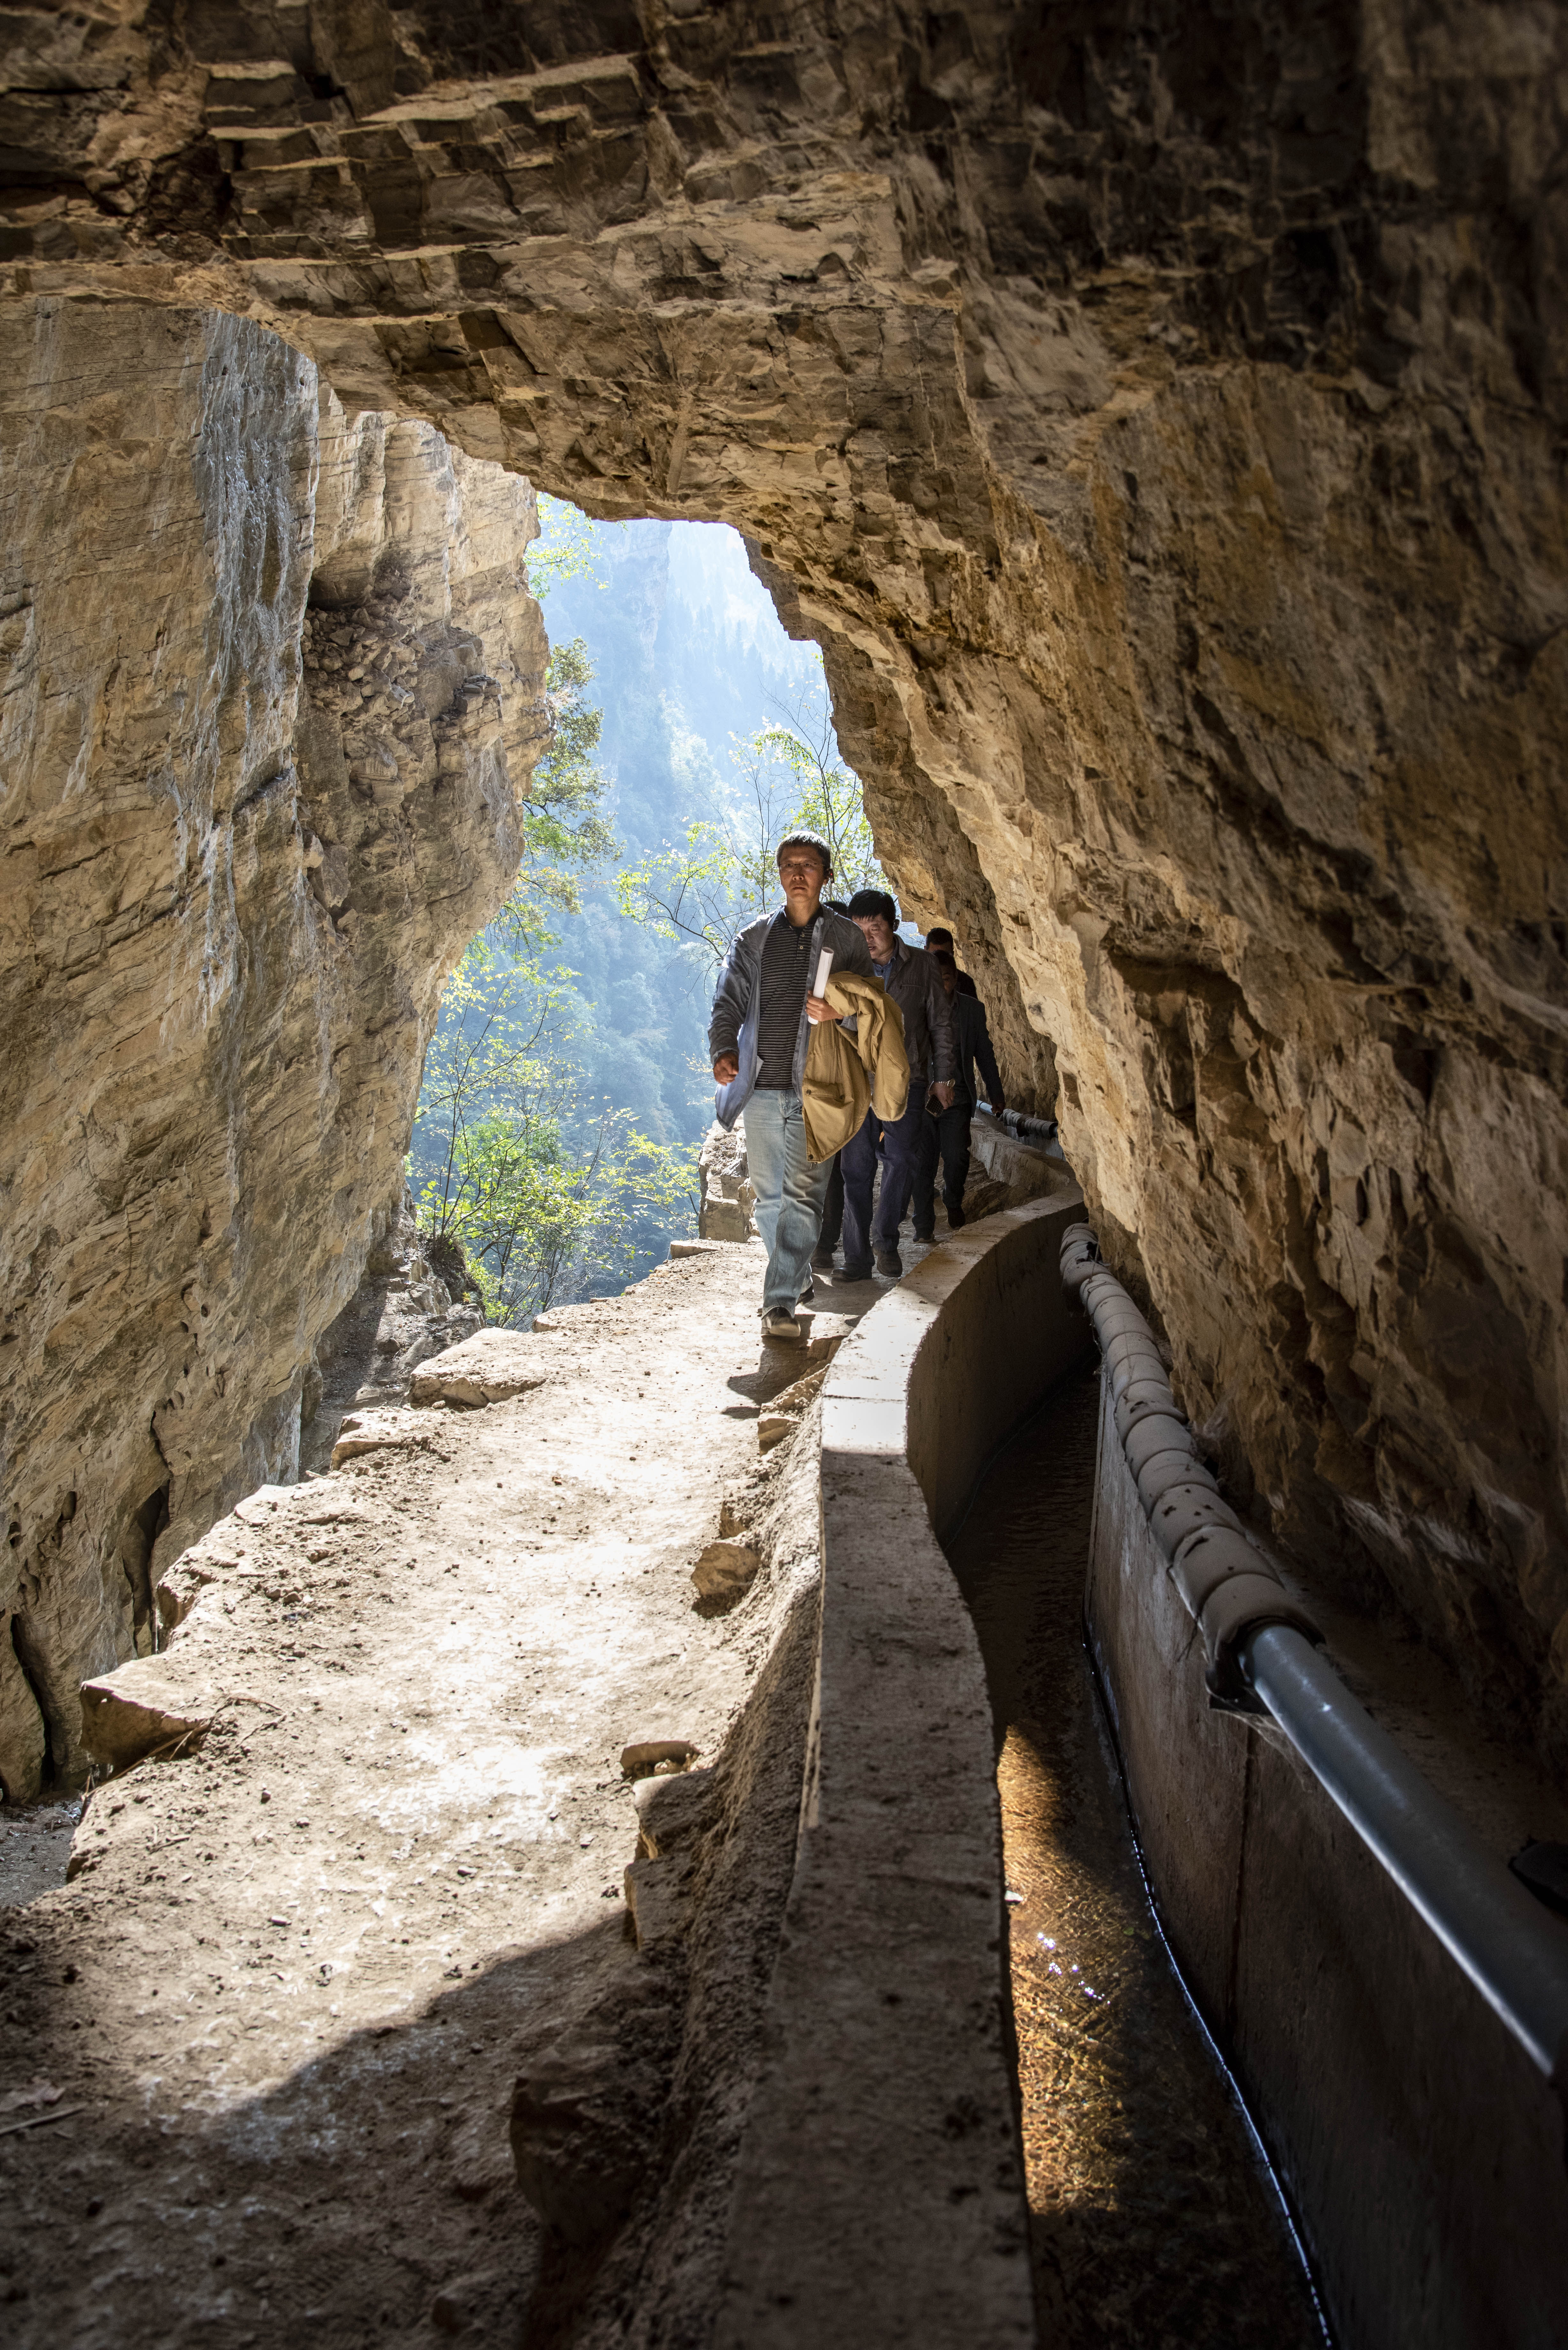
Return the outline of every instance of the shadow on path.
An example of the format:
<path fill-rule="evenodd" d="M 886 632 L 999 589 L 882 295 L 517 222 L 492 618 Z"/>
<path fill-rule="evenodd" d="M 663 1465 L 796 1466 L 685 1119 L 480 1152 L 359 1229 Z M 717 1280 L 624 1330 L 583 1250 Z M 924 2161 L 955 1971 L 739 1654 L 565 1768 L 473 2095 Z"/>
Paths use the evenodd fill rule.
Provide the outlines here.
<path fill-rule="evenodd" d="M 214 2116 L 190 2106 L 170 2112 L 156 2074 L 142 2075 L 143 2115 L 120 2099 L 59 2125 L 43 2190 L 25 2134 L 0 2141 L 0 2191 L 5 2196 L 9 2300 L 5 2334 L 17 2350 L 240 2350 L 252 2344 L 353 2345 L 445 2333 L 499 2345 L 518 2344 L 540 2262 L 542 2227 L 517 2188 L 506 2131 L 513 2081 L 570 2033 L 577 2017 L 640 1969 L 619 1912 L 584 1934 L 495 1958 L 416 2012 L 351 2033 L 271 2089 Z M 25 2022 L 43 2055 L 66 2022 L 54 1996 L 62 1973 L 54 1919 L 32 1912 L 32 1970 L 23 1990 Z"/>

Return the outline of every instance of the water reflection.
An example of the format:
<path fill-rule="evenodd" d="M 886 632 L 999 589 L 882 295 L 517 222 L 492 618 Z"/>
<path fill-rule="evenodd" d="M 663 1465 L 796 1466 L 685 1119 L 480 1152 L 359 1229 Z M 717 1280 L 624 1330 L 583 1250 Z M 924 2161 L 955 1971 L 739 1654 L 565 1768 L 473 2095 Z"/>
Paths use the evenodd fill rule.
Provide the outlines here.
<path fill-rule="evenodd" d="M 1093 1371 L 1070 1378 L 992 1466 L 950 1553 L 985 1652 L 997 1736 L 1028 2189 L 1041 2335 L 1057 2350 L 1152 2350 L 1168 2344 L 1187 2350 L 1323 2350 L 1311 2286 L 1245 2120 L 1173 1973 L 1147 1905 L 1118 1780 L 1083 1646 L 1082 1599 L 1091 1524 L 1098 1385 Z"/>

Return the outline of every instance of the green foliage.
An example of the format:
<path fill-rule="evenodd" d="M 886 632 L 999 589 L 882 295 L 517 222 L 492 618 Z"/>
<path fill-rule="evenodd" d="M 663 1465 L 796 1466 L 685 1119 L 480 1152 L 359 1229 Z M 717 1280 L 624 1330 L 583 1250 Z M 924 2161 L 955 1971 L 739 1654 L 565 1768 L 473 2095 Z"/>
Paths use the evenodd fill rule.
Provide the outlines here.
<path fill-rule="evenodd" d="M 501 934 L 525 953 L 552 941 L 545 920 L 551 911 L 575 915 L 581 910 L 581 878 L 606 864 L 617 854 L 614 834 L 601 808 L 607 783 L 593 761 L 602 732 L 602 711 L 588 704 L 587 691 L 594 675 L 584 639 L 577 638 L 553 650 L 545 681 L 551 729 L 549 745 L 535 768 L 524 812 L 524 855 L 514 886 L 496 921 Z"/>
<path fill-rule="evenodd" d="M 595 522 L 573 504 L 541 493 L 536 499 L 541 530 L 530 551 L 527 566 L 530 588 L 542 603 L 553 588 L 576 579 L 588 579 L 603 592 L 609 585 L 599 574 L 604 532 L 622 529 L 625 525 Z"/>
<path fill-rule="evenodd" d="M 888 887 L 878 863 L 859 781 L 835 756 L 836 746 L 826 701 L 799 695 L 788 714 L 788 723 L 764 726 L 745 747 L 752 756 L 774 761 L 791 775 L 796 796 L 789 827 L 818 831 L 832 847 L 834 872 L 828 893 L 843 901 L 861 889 Z"/>
<path fill-rule="evenodd" d="M 733 804 L 716 818 L 694 818 L 677 845 L 667 844 L 636 867 L 623 868 L 614 876 L 618 902 L 623 917 L 647 924 L 660 937 L 698 949 L 716 966 L 722 963 L 739 930 L 777 903 L 779 892 L 774 842 L 796 820 L 780 816 L 774 762 L 750 745 L 740 746 L 743 785 Z"/>
<path fill-rule="evenodd" d="M 659 935 L 691 947 L 718 967 L 742 928 L 779 904 L 776 845 L 793 830 L 821 833 L 833 849 L 834 875 L 826 894 L 843 899 L 862 887 L 888 887 L 877 860 L 858 782 L 833 755 L 836 747 L 826 697 L 802 694 L 788 713 L 788 723 L 765 725 L 748 737 L 732 737 L 735 781 L 712 815 L 691 821 L 682 837 L 614 877 L 622 916 L 649 926 Z"/>
<path fill-rule="evenodd" d="M 552 732 L 524 806 L 524 857 L 511 900 L 448 983 L 426 1068 L 410 1164 L 424 1228 L 462 1242 L 494 1319 L 519 1325 L 547 1305 L 621 1285 L 662 1256 L 670 1233 L 693 1228 L 696 1141 L 677 1149 L 656 1138 L 696 1131 L 695 1075 L 705 1070 L 693 984 L 701 962 L 720 961 L 741 924 L 777 905 L 776 842 L 801 826 L 823 833 L 835 846 L 835 896 L 879 879 L 857 783 L 837 760 L 821 670 L 788 705 L 770 703 L 770 682 L 803 673 L 732 633 L 725 652 L 697 628 L 670 638 L 648 633 L 649 588 L 665 577 L 661 525 L 630 526 L 623 538 L 564 503 L 543 497 L 530 580 L 559 625 L 546 681 Z M 616 781 L 616 831 L 636 846 L 618 874 L 601 761 L 607 751 Z M 639 934 L 614 920 L 616 905 L 643 925 Z M 758 728 L 756 712 L 773 706 L 779 718 Z M 606 596 L 612 551 L 618 594 Z M 713 760 L 729 727 L 730 757 Z"/>
<path fill-rule="evenodd" d="M 472 942 L 444 993 L 416 1119 L 410 1165 L 424 1231 L 460 1241 L 481 1284 L 489 1319 L 516 1327 L 551 1305 L 625 1283 L 641 1258 L 661 1253 L 671 1222 L 689 1225 L 695 1210 L 695 1149 L 670 1149 L 635 1130 L 630 1115 L 588 1097 L 573 1051 L 566 974 L 545 974 L 535 962 L 497 957 L 482 937 Z"/>

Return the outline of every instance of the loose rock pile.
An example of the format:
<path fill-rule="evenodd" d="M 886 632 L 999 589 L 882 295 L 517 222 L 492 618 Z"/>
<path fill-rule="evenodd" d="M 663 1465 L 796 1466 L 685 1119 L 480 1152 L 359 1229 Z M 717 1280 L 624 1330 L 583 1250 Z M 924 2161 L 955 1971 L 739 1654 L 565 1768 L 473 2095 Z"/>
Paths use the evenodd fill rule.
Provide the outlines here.
<path fill-rule="evenodd" d="M 699 1233 L 704 1239 L 722 1242 L 742 1242 L 756 1230 L 754 1220 L 755 1190 L 748 1176 L 743 1122 L 728 1131 L 715 1120 L 709 1131 L 699 1157 L 698 1172 L 700 1192 Z"/>
<path fill-rule="evenodd" d="M 336 1451 L 347 1417 L 396 1408 L 409 1402 L 419 1366 L 480 1333 L 483 1317 L 478 1305 L 470 1303 L 461 1269 L 450 1280 L 436 1271 L 422 1242 L 411 1198 L 401 1191 L 385 1237 L 372 1247 L 358 1291 L 316 1345 L 301 1402 L 300 1466 L 306 1472 L 337 1465 Z"/>

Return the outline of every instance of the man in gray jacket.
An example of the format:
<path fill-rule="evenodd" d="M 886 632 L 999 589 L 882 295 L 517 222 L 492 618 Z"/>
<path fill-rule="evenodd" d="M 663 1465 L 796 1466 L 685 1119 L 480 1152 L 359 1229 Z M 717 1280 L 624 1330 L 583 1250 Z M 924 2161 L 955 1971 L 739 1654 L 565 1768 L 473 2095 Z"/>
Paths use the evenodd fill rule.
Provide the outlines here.
<path fill-rule="evenodd" d="M 951 1104 L 958 1067 L 950 1003 L 932 958 L 898 938 L 898 907 L 887 891 L 865 889 L 848 900 L 849 916 L 865 936 L 873 972 L 901 1012 L 909 1073 L 909 1107 L 898 1121 L 883 1122 L 873 1110 L 841 1154 L 845 1187 L 844 1279 L 869 1278 L 873 1269 L 891 1278 L 902 1274 L 898 1235 L 912 1193 L 929 1090 L 946 1108 Z M 878 1149 L 883 1161 L 881 1190 L 873 1223 L 872 1195 Z"/>
<path fill-rule="evenodd" d="M 769 1253 L 762 1311 L 764 1337 L 798 1342 L 804 1334 L 794 1312 L 808 1275 L 833 1161 L 813 1165 L 808 1155 L 801 1093 L 810 1025 L 837 1017 L 815 988 L 822 951 L 831 951 L 833 968 L 870 975 L 870 958 L 859 927 L 821 905 L 822 891 L 832 875 L 831 849 L 817 834 L 792 833 L 779 847 L 776 858 L 785 902 L 781 910 L 749 925 L 737 937 L 721 972 L 710 1026 L 711 1061 L 717 1084 L 716 1118 L 728 1129 L 744 1109 L 748 1174 L 756 1191 L 756 1219 Z"/>

